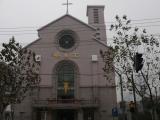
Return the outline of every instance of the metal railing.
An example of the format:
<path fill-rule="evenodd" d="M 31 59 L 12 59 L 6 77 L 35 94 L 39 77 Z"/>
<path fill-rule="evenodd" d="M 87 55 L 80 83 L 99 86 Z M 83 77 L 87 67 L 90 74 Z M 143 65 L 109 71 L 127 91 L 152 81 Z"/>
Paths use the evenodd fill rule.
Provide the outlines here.
<path fill-rule="evenodd" d="M 82 100 L 76 99 L 55 99 L 47 98 L 49 99 L 39 100 L 41 99 L 33 100 L 33 106 L 38 107 L 61 107 L 66 106 L 81 107 L 88 107 L 86 106 L 94 107 L 98 106 L 99 102 L 100 101 L 93 99 L 95 100 L 88 100 L 80 99 Z"/>

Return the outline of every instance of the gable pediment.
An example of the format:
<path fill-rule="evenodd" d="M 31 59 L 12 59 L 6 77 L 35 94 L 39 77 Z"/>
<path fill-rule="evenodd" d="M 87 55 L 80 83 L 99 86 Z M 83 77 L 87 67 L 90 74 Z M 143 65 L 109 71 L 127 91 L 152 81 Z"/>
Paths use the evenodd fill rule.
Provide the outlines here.
<path fill-rule="evenodd" d="M 93 41 L 92 43 L 93 45 L 95 40 L 95 43 L 101 45 L 105 47 L 107 47 L 107 45 L 101 41 L 97 40 L 98 39 L 93 39 L 92 36 L 96 30 L 97 29 L 85 23 L 74 17 L 70 15 L 67 15 L 67 14 L 47 24 L 39 29 L 38 30 L 38 34 L 39 38 L 37 41 L 36 39 L 36 44 L 38 41 L 38 44 L 42 43 L 46 43 L 47 42 L 52 43 L 53 39 L 54 41 L 56 44 L 57 42 L 55 42 L 56 41 L 56 36 L 63 31 L 72 31 L 76 33 L 78 37 L 77 38 L 83 41 L 84 40 L 89 40 Z M 30 46 L 35 43 L 35 42 L 33 42 L 26 46 L 26 47 Z"/>
<path fill-rule="evenodd" d="M 92 26 L 88 25 L 87 23 L 83 22 L 80 20 L 70 15 L 67 14 L 53 21 L 42 27 L 37 30 L 39 31 L 44 30 L 49 27 L 53 25 L 54 26 L 55 25 L 57 28 L 59 26 L 60 27 L 61 26 L 65 27 L 63 26 L 69 25 L 67 26 L 72 25 L 72 26 L 76 25 L 74 26 L 78 25 L 76 26 L 81 25 L 92 30 L 97 30 Z M 57 23 L 61 22 L 62 20 L 63 22 L 63 24 L 58 24 Z M 74 24 L 73 24 L 73 22 L 76 23 L 78 24 Z M 56 26 L 56 25 L 56 24 L 58 25 Z"/>

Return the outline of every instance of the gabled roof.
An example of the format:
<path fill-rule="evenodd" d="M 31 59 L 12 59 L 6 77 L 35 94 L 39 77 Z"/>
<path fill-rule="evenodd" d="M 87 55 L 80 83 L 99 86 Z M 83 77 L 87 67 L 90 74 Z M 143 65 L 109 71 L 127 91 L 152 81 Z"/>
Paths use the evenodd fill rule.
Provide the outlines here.
<path fill-rule="evenodd" d="M 105 42 L 99 40 L 95 38 L 96 39 L 92 39 L 106 47 L 108 47 L 106 43 L 105 45 Z"/>
<path fill-rule="evenodd" d="M 40 28 L 37 30 L 39 31 L 46 28 L 47 27 L 52 24 L 53 24 L 58 21 L 62 19 L 67 16 L 77 21 L 78 22 L 79 22 L 89 28 L 93 30 L 95 30 L 97 29 L 83 22 L 72 16 L 68 14 L 67 14 L 65 15 L 64 15 L 61 17 L 55 20 Z M 100 44 L 106 47 L 108 47 L 105 43 L 99 40 L 95 39 L 92 39 L 94 40 Z M 38 38 L 38 39 L 25 46 L 24 48 L 26 48 L 40 40 L 40 38 Z"/>
<path fill-rule="evenodd" d="M 83 22 L 80 20 L 68 14 L 66 14 L 64 15 L 59 18 L 55 20 L 40 28 L 37 30 L 39 31 L 47 27 L 52 24 L 53 24 L 58 21 L 62 19 L 67 16 L 82 24 L 89 28 L 93 30 L 96 30 L 96 28 L 94 28 L 94 27 L 89 25 L 84 22 Z"/>
<path fill-rule="evenodd" d="M 23 47 L 23 49 L 27 48 L 33 44 L 40 40 L 40 38 L 39 38 L 34 41 Z"/>

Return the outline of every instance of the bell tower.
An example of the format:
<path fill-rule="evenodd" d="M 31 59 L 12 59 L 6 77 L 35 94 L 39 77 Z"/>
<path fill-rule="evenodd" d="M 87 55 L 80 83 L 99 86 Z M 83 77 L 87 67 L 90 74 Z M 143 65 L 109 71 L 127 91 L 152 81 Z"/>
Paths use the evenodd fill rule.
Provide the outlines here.
<path fill-rule="evenodd" d="M 105 43 L 107 43 L 106 36 L 106 29 L 104 17 L 104 9 L 105 7 L 101 5 L 97 5 L 99 6 L 87 6 L 87 12 L 88 20 L 88 24 L 95 27 L 97 30 L 95 34 L 96 39 L 97 39 L 104 42 Z"/>

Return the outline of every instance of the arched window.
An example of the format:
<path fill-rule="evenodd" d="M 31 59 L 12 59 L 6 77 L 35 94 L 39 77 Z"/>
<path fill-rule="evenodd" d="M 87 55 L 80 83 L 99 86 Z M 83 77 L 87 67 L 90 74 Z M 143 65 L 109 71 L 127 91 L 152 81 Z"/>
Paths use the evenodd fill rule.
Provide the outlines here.
<path fill-rule="evenodd" d="M 63 61 L 59 63 L 57 67 L 57 98 L 60 99 L 72 99 L 74 98 L 75 84 L 75 74 L 76 74 L 75 70 L 75 66 L 72 62 L 68 61 Z"/>

